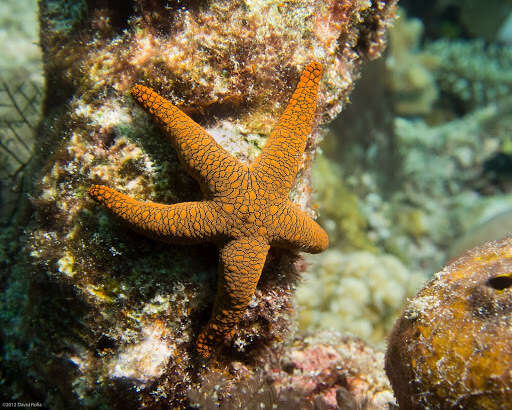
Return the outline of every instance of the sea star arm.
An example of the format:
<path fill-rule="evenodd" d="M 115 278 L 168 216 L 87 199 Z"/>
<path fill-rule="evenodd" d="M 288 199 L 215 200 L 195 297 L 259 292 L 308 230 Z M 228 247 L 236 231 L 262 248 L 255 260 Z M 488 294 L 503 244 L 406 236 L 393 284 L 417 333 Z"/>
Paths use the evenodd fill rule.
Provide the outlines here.
<path fill-rule="evenodd" d="M 216 212 L 215 208 L 209 201 L 197 202 L 188 202 L 171 205 L 165 205 L 152 202 L 143 202 L 137 201 L 126 195 L 105 186 L 94 185 L 89 188 L 89 195 L 123 220 L 129 223 L 137 230 L 147 235 L 167 242 L 180 243 L 198 242 L 208 240 L 214 240 L 223 235 L 223 228 L 225 221 L 222 215 Z"/>
<path fill-rule="evenodd" d="M 221 193 L 230 187 L 227 182 L 233 179 L 235 175 L 240 175 L 246 167 L 240 163 L 214 140 L 203 128 L 175 106 L 151 89 L 141 85 L 136 85 L 132 90 L 132 94 L 138 102 L 155 120 L 171 138 L 181 162 L 192 176 L 200 183 L 202 187 L 207 189 L 207 193 Z"/>
<path fill-rule="evenodd" d="M 267 256 L 269 246 L 266 240 L 262 238 L 246 237 L 230 241 L 221 249 L 220 256 L 221 262 L 216 299 L 210 321 L 200 334 L 197 341 L 197 351 L 205 358 L 210 356 L 218 342 L 227 334 L 231 333 L 245 311 L 253 296 Z"/>
<path fill-rule="evenodd" d="M 311 62 L 304 69 L 296 89 L 278 123 L 271 133 L 261 153 L 251 167 L 260 181 L 266 181 L 276 193 L 286 196 L 291 188 L 302 159 L 307 137 L 310 132 L 316 109 L 317 94 L 319 82 L 321 78 L 322 68 L 318 62 Z"/>
<path fill-rule="evenodd" d="M 296 249 L 310 253 L 318 253 L 323 251 L 327 248 L 329 243 L 327 233 L 311 218 L 305 213 L 288 201 L 284 206 L 272 225 L 272 236 L 270 242 L 272 246 L 282 247 Z"/>

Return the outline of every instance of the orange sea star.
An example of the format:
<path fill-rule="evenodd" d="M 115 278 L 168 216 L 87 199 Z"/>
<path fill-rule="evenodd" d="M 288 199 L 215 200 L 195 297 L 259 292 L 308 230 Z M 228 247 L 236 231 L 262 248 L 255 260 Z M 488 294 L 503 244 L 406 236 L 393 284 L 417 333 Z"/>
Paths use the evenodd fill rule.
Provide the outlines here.
<path fill-rule="evenodd" d="M 166 205 L 149 202 L 140 202 L 105 186 L 92 185 L 88 193 L 115 214 L 149 236 L 173 243 L 212 241 L 220 247 L 220 271 L 216 299 L 210 321 L 200 334 L 197 341 L 197 351 L 204 357 L 210 356 L 219 340 L 234 329 L 253 296 L 270 246 L 281 247 L 315 253 L 325 250 L 328 245 L 328 236 L 322 228 L 287 198 L 299 167 L 316 109 L 317 92 L 322 70 L 320 63 L 313 62 L 306 66 L 288 105 L 266 143 L 259 157 L 249 166 L 240 162 L 226 151 L 201 127 L 185 114 L 151 89 L 137 84 L 132 91 L 133 96 L 153 117 L 170 137 L 178 153 L 180 160 L 194 178 L 198 180 L 205 196 L 203 201 Z"/>

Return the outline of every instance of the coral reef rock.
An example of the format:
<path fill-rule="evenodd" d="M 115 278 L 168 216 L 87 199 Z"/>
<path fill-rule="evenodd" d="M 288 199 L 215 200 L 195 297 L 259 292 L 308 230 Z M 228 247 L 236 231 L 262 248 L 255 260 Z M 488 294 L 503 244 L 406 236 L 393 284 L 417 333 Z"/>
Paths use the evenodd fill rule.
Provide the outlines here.
<path fill-rule="evenodd" d="M 512 398 L 512 236 L 498 241 L 489 242 L 466 252 L 443 269 L 409 302 L 391 334 L 386 359 L 386 369 L 400 407 L 404 409 L 439 409 L 444 408 L 501 409 L 510 408 Z"/>
<path fill-rule="evenodd" d="M 291 348 L 281 359 L 281 368 L 272 372 L 273 383 L 277 392 L 284 396 L 293 396 L 309 398 L 316 405 L 312 408 L 339 409 L 387 409 L 394 400 L 388 381 L 383 370 L 384 355 L 380 352 L 376 352 L 361 340 L 355 337 L 342 336 L 335 332 L 323 332 L 311 337 L 297 340 Z M 309 408 L 300 406 L 298 408 Z"/>
<path fill-rule="evenodd" d="M 291 317 L 296 270 L 303 269 L 295 252 L 271 249 L 256 292 L 233 335 L 220 342 L 220 354 L 205 365 L 199 363 L 192 346 L 212 310 L 219 254 L 210 246 L 186 247 L 161 244 L 130 231 L 93 204 L 86 191 L 92 183 L 112 186 L 138 200 L 150 200 L 170 204 L 201 199 L 199 187 L 179 164 L 175 151 L 128 94 L 135 83 L 150 86 L 201 124 L 219 144 L 241 161 L 256 159 L 298 81 L 301 70 L 308 61 L 317 60 L 326 67 L 320 86 L 317 122 L 307 142 L 303 164 L 289 199 L 313 216 L 308 172 L 320 135 L 317 125 L 333 119 L 346 101 L 362 63 L 379 55 L 385 44 L 385 32 L 394 15 L 396 1 L 204 1 L 158 2 L 146 0 L 118 2 L 39 0 L 41 39 L 46 87 L 43 105 L 43 121 L 36 134 L 33 185 L 28 192 L 34 208 L 28 223 L 11 235 L 0 235 L 1 268 L 0 333 L 2 358 L 0 370 L 3 395 L 26 401 L 40 401 L 47 408 L 174 408 L 188 406 L 188 393 L 217 368 L 232 385 L 249 378 L 266 364 L 266 358 L 287 340 L 294 327 Z M 248 371 L 239 373 L 229 365 L 236 360 L 246 364 Z M 222 389 L 209 392 L 224 398 Z"/>
<path fill-rule="evenodd" d="M 223 374 L 213 372 L 204 378 L 199 388 L 192 389 L 188 395 L 194 407 L 209 409 L 233 410 L 243 408 L 257 409 L 266 408 L 313 410 L 314 409 L 358 409 L 387 410 L 394 402 L 392 391 L 383 369 L 384 354 L 373 350 L 358 338 L 343 336 L 335 332 L 323 332 L 313 336 L 297 339 L 292 346 L 276 361 L 269 361 L 265 368 L 246 379 L 242 378 L 236 385 L 231 385 L 229 389 L 224 388 L 229 382 Z M 231 365 L 233 370 L 242 375 L 247 373 L 247 367 L 236 362 Z M 219 391 L 229 391 L 229 401 L 221 395 L 211 395 L 212 390 Z"/>

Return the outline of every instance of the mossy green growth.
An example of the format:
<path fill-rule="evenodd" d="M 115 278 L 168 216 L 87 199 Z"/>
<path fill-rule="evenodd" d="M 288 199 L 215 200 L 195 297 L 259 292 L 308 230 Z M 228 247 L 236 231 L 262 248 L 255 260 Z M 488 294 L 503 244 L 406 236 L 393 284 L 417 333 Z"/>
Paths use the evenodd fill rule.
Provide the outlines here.
<path fill-rule="evenodd" d="M 416 239 L 418 239 L 426 234 L 427 234 L 427 228 L 425 224 L 425 215 L 423 210 L 416 208 L 407 207 L 400 211 L 398 215 L 398 222 L 405 232 L 406 232 Z"/>
<path fill-rule="evenodd" d="M 508 155 L 512 155 L 512 138 L 508 137 L 503 142 L 502 147 L 502 151 L 503 153 Z"/>
<path fill-rule="evenodd" d="M 339 245 L 345 249 L 360 250 L 366 250 L 372 252 L 376 252 L 376 247 L 372 240 L 368 237 L 367 231 L 368 225 L 366 219 L 360 210 L 359 201 L 357 196 L 346 184 L 341 171 L 338 167 L 323 156 L 319 156 L 316 161 L 312 169 L 313 186 L 316 186 L 316 200 L 319 205 L 320 213 L 319 222 L 328 232 L 331 242 Z"/>
<path fill-rule="evenodd" d="M 16 255 L 16 251 L 19 244 L 17 239 L 18 235 L 16 228 L 12 226 L 0 229 L 0 267 L 3 263 L 7 264 L 11 262 L 14 255 Z"/>
<path fill-rule="evenodd" d="M 53 26 L 53 31 L 65 34 L 69 32 L 88 15 L 88 7 L 85 0 L 54 0 L 46 2 L 46 13 L 50 18 L 49 20 Z"/>

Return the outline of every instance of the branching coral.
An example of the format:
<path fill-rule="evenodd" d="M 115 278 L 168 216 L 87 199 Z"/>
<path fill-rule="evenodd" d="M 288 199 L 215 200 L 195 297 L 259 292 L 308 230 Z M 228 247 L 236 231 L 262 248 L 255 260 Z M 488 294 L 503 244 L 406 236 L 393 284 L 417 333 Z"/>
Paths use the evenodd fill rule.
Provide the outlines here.
<path fill-rule="evenodd" d="M 512 89 L 512 47 L 498 44 L 486 44 L 482 39 L 477 40 L 457 41 L 439 40 L 427 46 L 424 53 L 438 59 L 437 67 L 433 72 L 440 89 L 444 93 L 445 97 L 449 97 L 467 112 L 484 105 L 497 102 L 505 97 L 509 96 Z"/>
<path fill-rule="evenodd" d="M 421 21 L 417 19 L 407 19 L 404 10 L 400 10 L 400 16 L 394 26 L 390 31 L 390 43 L 389 52 L 386 58 L 386 85 L 393 94 L 394 110 L 399 115 L 424 115 L 430 113 L 433 104 L 438 96 L 438 88 L 431 70 L 437 63 L 437 57 L 421 51 L 419 45 L 423 29 Z"/>

